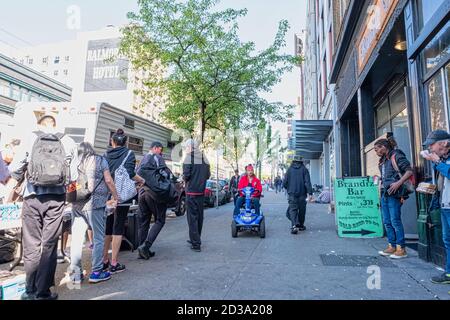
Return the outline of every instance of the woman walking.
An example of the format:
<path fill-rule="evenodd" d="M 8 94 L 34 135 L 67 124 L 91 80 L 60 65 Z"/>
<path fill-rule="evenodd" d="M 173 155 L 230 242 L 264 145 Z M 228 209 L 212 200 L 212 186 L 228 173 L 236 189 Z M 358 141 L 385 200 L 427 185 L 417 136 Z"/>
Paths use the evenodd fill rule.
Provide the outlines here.
<path fill-rule="evenodd" d="M 128 212 L 134 198 L 130 199 L 122 199 L 113 214 L 109 215 L 106 220 L 105 241 L 103 256 L 103 270 L 109 270 L 112 274 L 125 271 L 126 267 L 118 262 L 118 256 L 124 234 L 125 224 L 127 218 Z M 118 129 L 116 133 L 112 137 L 111 142 L 112 148 L 107 151 L 106 157 L 112 177 L 114 178 L 115 171 L 123 164 L 130 178 L 136 182 L 141 187 L 146 181 L 135 173 L 136 161 L 135 154 L 130 150 L 126 146 L 128 138 L 122 129 Z M 109 257 L 109 250 L 112 242 L 112 256 L 110 261 Z"/>
<path fill-rule="evenodd" d="M 407 159 L 404 152 L 397 148 L 397 144 L 391 136 L 390 138 L 376 141 L 374 149 L 377 155 L 380 157 L 379 168 L 381 175 L 381 204 L 383 219 L 389 243 L 387 249 L 379 252 L 380 255 L 389 257 L 395 259 L 407 258 L 405 246 L 405 237 L 404 230 L 401 218 L 401 208 L 403 203 L 408 197 L 408 192 L 406 188 L 405 183 L 413 174 L 410 163 Z"/>
<path fill-rule="evenodd" d="M 112 196 L 111 204 L 118 202 L 118 197 L 114 183 L 110 173 L 106 159 L 96 154 L 91 144 L 84 142 L 78 146 L 78 157 L 80 161 L 78 168 L 79 176 L 84 175 L 87 179 L 87 183 L 88 189 L 91 193 L 88 199 L 74 202 L 72 206 L 72 231 L 71 254 L 71 279 L 74 284 L 81 283 L 83 278 L 81 261 L 86 232 L 90 227 L 92 230 L 93 241 L 92 262 L 92 272 L 89 278 L 89 283 L 96 283 L 109 280 L 111 276 L 109 272 L 103 271 L 103 256 L 105 225 L 105 208 L 110 192 Z"/>

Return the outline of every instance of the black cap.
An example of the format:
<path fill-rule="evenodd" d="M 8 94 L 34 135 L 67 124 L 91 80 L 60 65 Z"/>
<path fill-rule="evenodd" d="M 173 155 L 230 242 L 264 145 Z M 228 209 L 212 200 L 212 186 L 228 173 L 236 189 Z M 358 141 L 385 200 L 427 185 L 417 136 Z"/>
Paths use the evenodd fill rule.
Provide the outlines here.
<path fill-rule="evenodd" d="M 450 134 L 447 132 L 443 130 L 437 130 L 432 132 L 427 136 L 427 137 L 426 141 L 422 144 L 425 146 L 429 146 L 432 145 L 437 142 L 450 139 Z"/>
<path fill-rule="evenodd" d="M 150 149 L 152 149 L 156 147 L 159 148 L 164 148 L 163 144 L 160 142 L 156 142 L 158 141 L 154 142 L 153 142 L 150 147 Z"/>

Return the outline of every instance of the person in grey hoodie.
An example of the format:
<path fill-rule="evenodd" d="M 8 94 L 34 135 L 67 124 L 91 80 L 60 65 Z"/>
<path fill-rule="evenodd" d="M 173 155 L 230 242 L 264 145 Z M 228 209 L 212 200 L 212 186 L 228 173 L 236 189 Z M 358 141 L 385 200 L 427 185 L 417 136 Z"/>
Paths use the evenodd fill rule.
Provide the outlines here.
<path fill-rule="evenodd" d="M 294 156 L 293 162 L 286 174 L 284 181 L 284 188 L 287 190 L 289 203 L 288 216 L 292 224 L 291 231 L 292 234 L 296 234 L 300 231 L 306 230 L 305 224 L 306 208 L 308 195 L 310 196 L 309 201 L 313 195 L 309 171 L 304 165 L 302 156 Z"/>

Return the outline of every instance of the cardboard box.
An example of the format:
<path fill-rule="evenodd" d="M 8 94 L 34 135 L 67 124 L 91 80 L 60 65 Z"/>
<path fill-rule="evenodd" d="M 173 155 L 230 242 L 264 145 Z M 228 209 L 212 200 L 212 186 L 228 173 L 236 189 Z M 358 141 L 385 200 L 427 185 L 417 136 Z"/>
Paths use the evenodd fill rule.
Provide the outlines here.
<path fill-rule="evenodd" d="M 8 277 L 0 278 L 0 300 L 20 300 L 22 294 L 25 292 L 26 284 L 25 280 L 26 278 L 25 274 L 14 274 Z"/>

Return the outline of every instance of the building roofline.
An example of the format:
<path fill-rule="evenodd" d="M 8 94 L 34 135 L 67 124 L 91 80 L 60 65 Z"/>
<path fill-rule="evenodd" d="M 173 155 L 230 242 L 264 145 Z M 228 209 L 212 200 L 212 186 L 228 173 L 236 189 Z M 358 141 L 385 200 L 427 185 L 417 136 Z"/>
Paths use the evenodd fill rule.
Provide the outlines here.
<path fill-rule="evenodd" d="M 0 53 L 0 62 L 6 61 L 5 67 L 12 67 L 7 65 L 11 63 L 15 67 L 14 71 L 22 74 L 23 75 L 31 78 L 46 85 L 52 86 L 55 89 L 70 96 L 72 92 L 72 88 L 60 82 L 45 75 L 14 60 Z"/>

